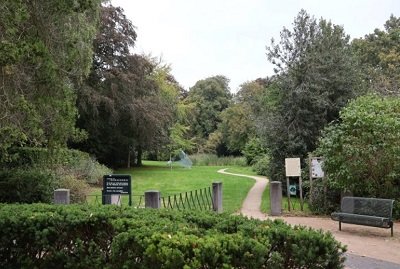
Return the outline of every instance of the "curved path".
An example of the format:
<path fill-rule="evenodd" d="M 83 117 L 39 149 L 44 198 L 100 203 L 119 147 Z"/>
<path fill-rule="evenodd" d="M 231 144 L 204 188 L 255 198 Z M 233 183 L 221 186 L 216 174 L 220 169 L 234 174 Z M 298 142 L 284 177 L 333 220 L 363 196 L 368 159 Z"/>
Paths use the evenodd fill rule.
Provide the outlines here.
<path fill-rule="evenodd" d="M 247 195 L 243 203 L 241 208 L 240 213 L 250 218 L 265 219 L 266 215 L 260 211 L 260 206 L 261 208 L 262 195 L 268 183 L 268 178 L 261 176 L 251 176 L 240 174 L 231 173 L 226 171 L 228 168 L 218 170 L 218 173 L 226 174 L 254 179 L 256 182 L 250 190 Z"/>
<path fill-rule="evenodd" d="M 249 178 L 256 180 L 256 182 L 249 192 L 242 206 L 240 213 L 250 218 L 264 219 L 275 219 L 279 218 L 292 225 L 300 225 L 331 232 L 336 239 L 344 244 L 348 247 L 346 263 L 345 261 L 346 268 L 353 269 L 389 269 L 400 268 L 400 223 L 394 223 L 394 237 L 390 237 L 390 231 L 386 229 L 348 224 L 343 224 L 342 231 L 338 231 L 338 223 L 327 217 L 303 217 L 289 216 L 271 217 L 260 211 L 262 195 L 268 183 L 268 179 L 261 176 L 251 176 L 226 172 L 228 168 L 217 171 L 220 173 Z"/>

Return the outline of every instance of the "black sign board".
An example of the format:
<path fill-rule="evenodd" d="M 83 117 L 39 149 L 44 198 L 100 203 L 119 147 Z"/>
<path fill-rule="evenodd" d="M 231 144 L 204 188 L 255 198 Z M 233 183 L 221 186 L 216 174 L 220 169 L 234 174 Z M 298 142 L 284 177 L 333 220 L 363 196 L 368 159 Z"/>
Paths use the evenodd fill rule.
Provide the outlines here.
<path fill-rule="evenodd" d="M 103 178 L 103 196 L 114 195 L 129 195 L 129 203 L 131 206 L 131 176 L 129 175 L 104 175 Z"/>

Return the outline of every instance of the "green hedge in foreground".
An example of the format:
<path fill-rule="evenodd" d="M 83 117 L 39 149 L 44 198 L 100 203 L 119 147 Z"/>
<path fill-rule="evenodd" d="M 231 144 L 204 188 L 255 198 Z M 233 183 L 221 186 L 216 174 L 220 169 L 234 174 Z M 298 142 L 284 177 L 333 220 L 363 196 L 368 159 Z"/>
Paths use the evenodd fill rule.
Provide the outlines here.
<path fill-rule="evenodd" d="M 0 268 L 155 268 L 252 268 L 343 268 L 345 248 L 335 241 L 331 234 L 299 227 L 292 228 L 281 221 L 264 221 L 252 220 L 239 216 L 219 215 L 208 212 L 183 212 L 159 210 L 140 210 L 110 206 L 97 207 L 79 206 L 59 206 L 39 204 L 31 205 L 0 205 Z"/>

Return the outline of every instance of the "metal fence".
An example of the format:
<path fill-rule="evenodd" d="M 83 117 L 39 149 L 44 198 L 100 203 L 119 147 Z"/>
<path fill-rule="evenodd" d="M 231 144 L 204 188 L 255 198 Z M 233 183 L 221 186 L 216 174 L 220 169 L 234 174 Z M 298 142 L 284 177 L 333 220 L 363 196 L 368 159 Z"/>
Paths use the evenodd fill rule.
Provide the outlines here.
<path fill-rule="evenodd" d="M 160 204 L 161 208 L 181 210 L 189 209 L 190 210 L 213 210 L 214 204 L 211 187 L 208 187 L 200 189 L 173 194 L 162 196 L 160 198 Z M 92 205 L 112 204 L 121 205 L 128 205 L 128 197 L 121 195 L 109 195 L 96 194 L 92 195 L 86 195 L 86 203 Z M 132 206 L 136 208 L 145 208 L 145 195 L 132 195 Z"/>
<path fill-rule="evenodd" d="M 109 195 L 95 194 L 93 195 L 86 195 L 86 204 L 93 205 L 100 205 L 104 204 L 104 200 L 108 200 L 107 204 L 125 205 L 129 205 L 129 201 L 128 196 L 118 195 Z M 144 195 L 132 195 L 132 206 L 136 208 L 144 208 L 145 206 L 144 199 Z"/>
<path fill-rule="evenodd" d="M 207 210 L 213 210 L 213 201 L 212 196 L 211 187 L 206 187 L 208 188 L 204 188 L 192 191 L 183 192 L 178 194 L 174 194 L 161 197 L 161 205 L 163 208 L 172 209 L 182 210 L 186 209 Z"/>

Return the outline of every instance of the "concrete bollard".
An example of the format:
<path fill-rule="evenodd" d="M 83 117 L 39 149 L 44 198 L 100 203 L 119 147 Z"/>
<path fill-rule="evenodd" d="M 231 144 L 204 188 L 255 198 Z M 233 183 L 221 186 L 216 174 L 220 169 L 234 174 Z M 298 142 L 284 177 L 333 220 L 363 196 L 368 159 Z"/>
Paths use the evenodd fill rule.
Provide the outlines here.
<path fill-rule="evenodd" d="M 68 189 L 56 189 L 54 192 L 54 204 L 70 204 L 70 190 Z"/>
<path fill-rule="evenodd" d="M 145 208 L 155 208 L 159 209 L 161 206 L 161 194 L 159 191 L 155 190 L 150 190 L 145 192 Z"/>
<path fill-rule="evenodd" d="M 217 212 L 217 213 L 221 213 L 223 212 L 222 199 L 222 182 L 213 182 L 212 185 L 212 192 L 213 206 L 213 210 Z"/>
<path fill-rule="evenodd" d="M 270 202 L 271 212 L 270 212 L 272 216 L 278 216 L 282 215 L 282 183 L 279 181 L 272 181 L 270 184 Z"/>

